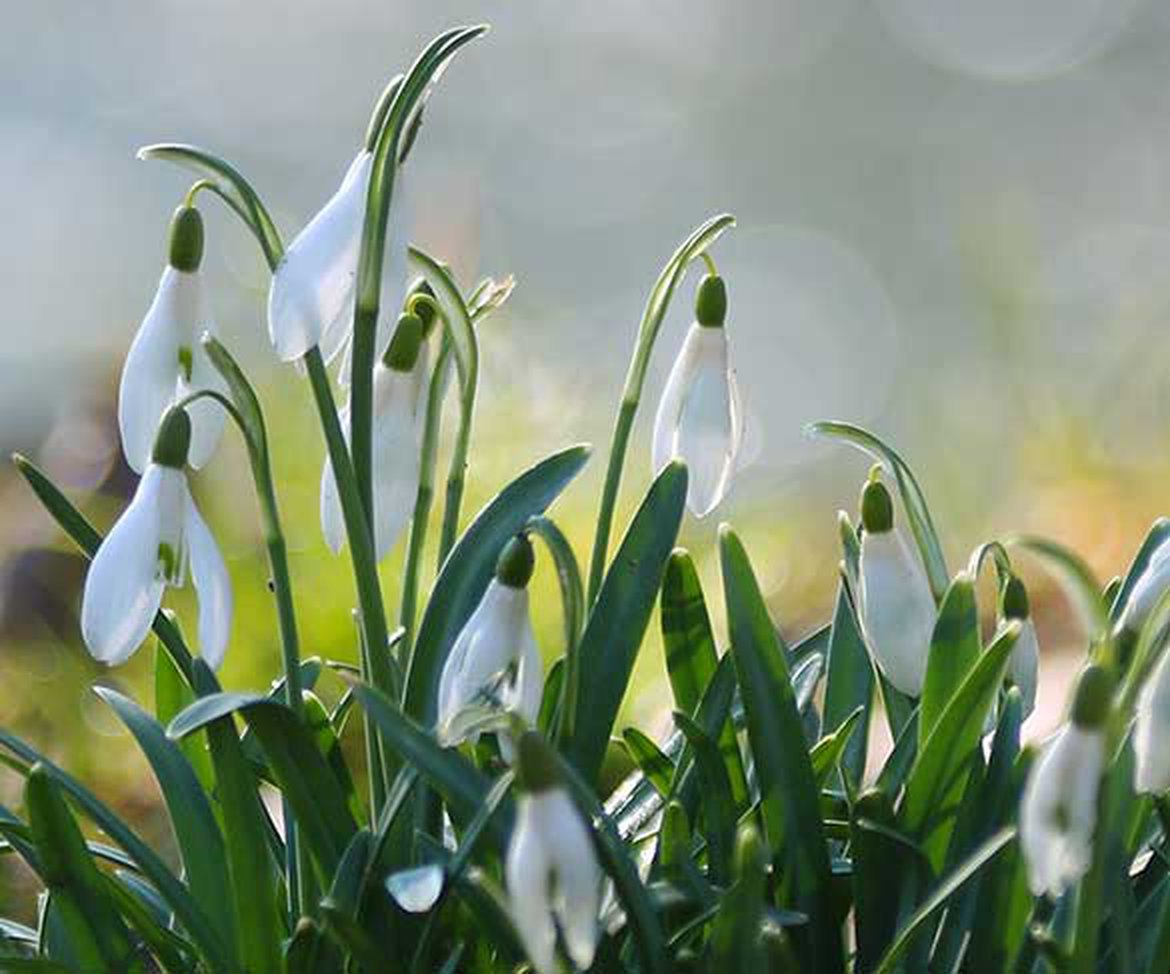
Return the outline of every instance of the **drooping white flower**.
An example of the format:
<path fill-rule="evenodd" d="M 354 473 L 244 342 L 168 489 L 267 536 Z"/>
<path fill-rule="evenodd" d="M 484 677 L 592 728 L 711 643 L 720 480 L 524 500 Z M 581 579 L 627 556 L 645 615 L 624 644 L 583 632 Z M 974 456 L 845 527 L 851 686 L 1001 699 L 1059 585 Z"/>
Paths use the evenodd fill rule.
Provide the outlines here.
<path fill-rule="evenodd" d="M 1020 622 L 1021 628 L 1009 661 L 1009 674 L 1011 681 L 1020 691 L 1025 719 L 1034 711 L 1038 686 L 1039 646 L 1034 623 L 1030 615 L 1030 603 L 1022 581 L 1012 574 L 1005 583 L 1001 595 L 1001 614 L 1005 622 L 1015 620 Z"/>
<path fill-rule="evenodd" d="M 1130 592 L 1117 624 L 1119 630 L 1127 630 L 1135 635 L 1139 632 L 1160 598 L 1170 585 L 1170 541 L 1164 541 L 1152 554 L 1144 572 L 1137 580 Z"/>
<path fill-rule="evenodd" d="M 124 454 L 130 467 L 141 475 L 149 463 L 160 420 L 169 407 L 194 391 L 209 389 L 225 392 L 224 382 L 208 358 L 200 342 L 203 333 L 215 333 L 215 326 L 207 306 L 200 269 L 203 247 L 203 226 L 199 210 L 189 206 L 178 207 L 171 224 L 168 266 L 164 270 L 154 298 L 130 347 L 120 380 L 118 418 Z M 215 403 L 200 401 L 190 405 L 192 436 L 189 463 L 198 469 L 210 459 L 223 431 L 224 415 Z"/>
<path fill-rule="evenodd" d="M 707 276 L 700 285 L 696 299 L 696 320 L 691 326 L 665 386 L 656 415 L 652 446 L 652 464 L 655 474 L 672 459 L 681 458 L 687 465 L 689 474 L 687 504 L 694 515 L 701 518 L 712 511 L 724 497 L 730 485 L 743 430 L 743 416 L 734 374 L 729 368 L 728 341 L 724 325 L 726 314 L 726 291 L 721 277 Z"/>
<path fill-rule="evenodd" d="M 290 244 L 272 276 L 268 304 L 269 335 L 279 358 L 284 361 L 298 360 L 312 347 L 319 344 L 326 363 L 348 348 L 351 339 L 356 281 L 366 203 L 373 157 L 365 148 L 353 160 L 337 191 Z M 390 204 L 383 304 L 396 310 L 401 297 L 405 270 L 405 238 L 400 230 L 402 193 L 397 185 Z M 378 354 L 383 350 L 389 337 L 391 317 L 379 329 Z M 348 379 L 348 366 L 343 371 L 343 381 Z"/>
<path fill-rule="evenodd" d="M 146 639 L 167 585 L 182 586 L 188 564 L 199 602 L 198 636 L 201 655 L 213 669 L 221 665 L 230 633 L 232 596 L 227 570 L 216 543 L 194 503 L 183 470 L 192 440 L 192 425 L 184 410 L 175 410 L 165 416 L 153 454 L 131 502 L 98 549 L 85 581 L 81 618 L 82 635 L 93 658 L 113 666 L 126 661 Z"/>
<path fill-rule="evenodd" d="M 1103 669 L 1092 665 L 1083 672 L 1078 682 L 1070 720 L 1050 742 L 1029 773 L 1020 805 L 1019 820 L 1020 844 L 1027 868 L 1029 887 L 1034 895 L 1058 896 L 1087 871 L 1092 860 L 1092 843 L 1097 817 L 1098 791 L 1105 758 L 1104 722 L 1110 706 L 1111 680 Z"/>
<path fill-rule="evenodd" d="M 376 556 L 380 561 L 393 548 L 412 515 L 419 485 L 421 439 L 425 416 L 424 402 L 429 364 L 421 321 L 416 315 L 402 315 L 387 354 L 375 365 L 374 382 L 372 465 Z M 326 542 L 335 553 L 340 551 L 346 539 L 343 516 L 334 471 L 327 457 L 322 474 L 320 497 L 320 515 Z M 350 413 L 348 404 L 339 411 L 339 420 L 348 442 L 350 430 Z"/>
<path fill-rule="evenodd" d="M 559 780 L 547 752 L 548 746 L 533 731 L 523 735 L 518 746 L 518 781 L 526 790 L 517 800 L 517 820 L 506 856 L 505 879 L 511 903 L 513 921 L 535 970 L 541 974 L 556 974 L 556 946 L 558 926 L 570 958 L 577 969 L 586 970 L 592 965 L 599 936 L 598 914 L 600 906 L 602 877 L 588 826 Z"/>
<path fill-rule="evenodd" d="M 894 528 L 892 500 L 883 484 L 874 480 L 866 484 L 862 499 L 862 518 L 864 530 L 861 541 L 859 598 L 863 630 L 871 653 L 884 675 L 898 691 L 912 697 L 918 697 L 922 691 L 937 612 L 930 586 L 921 562 Z"/>
<path fill-rule="evenodd" d="M 486 706 L 517 714 L 529 725 L 534 723 L 539 712 L 543 683 L 541 659 L 530 619 L 528 585 L 535 564 L 531 543 L 525 535 L 517 535 L 506 545 L 498 560 L 495 576 L 489 584 L 481 601 L 466 623 L 448 656 L 441 675 L 438 693 L 438 723 L 440 738 L 448 743 L 456 743 L 451 731 L 462 711 L 473 706 Z M 512 759 L 509 735 L 501 735 L 500 744 L 505 759 Z"/>
<path fill-rule="evenodd" d="M 1138 699 L 1133 738 L 1133 745 L 1136 762 L 1135 773 L 1135 789 L 1138 793 L 1159 795 L 1170 789 L 1170 731 L 1170 652 L 1163 651 L 1160 660 L 1147 678 Z"/>

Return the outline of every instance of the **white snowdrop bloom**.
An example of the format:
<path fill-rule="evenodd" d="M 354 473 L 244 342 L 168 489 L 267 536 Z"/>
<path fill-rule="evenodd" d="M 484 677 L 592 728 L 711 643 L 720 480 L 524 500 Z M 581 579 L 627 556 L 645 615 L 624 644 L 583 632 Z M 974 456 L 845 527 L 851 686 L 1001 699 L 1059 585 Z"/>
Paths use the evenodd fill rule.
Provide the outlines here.
<path fill-rule="evenodd" d="M 143 474 L 149 462 L 160 420 L 169 407 L 191 393 L 206 389 L 226 392 L 225 384 L 199 342 L 204 333 L 215 334 L 215 326 L 207 307 L 200 267 L 203 249 L 203 226 L 199 211 L 189 205 L 177 208 L 171 224 L 168 266 L 164 270 L 154 298 L 131 345 L 122 372 L 119 391 L 118 418 L 124 454 L 131 469 Z M 200 401 L 189 405 L 192 433 L 189 463 L 197 469 L 210 459 L 223 431 L 224 413 L 214 402 Z"/>
<path fill-rule="evenodd" d="M 1119 630 L 1127 630 L 1135 635 L 1139 633 L 1146 620 L 1162 595 L 1170 585 L 1170 541 L 1162 543 L 1152 554 L 1148 565 L 1131 590 L 1117 625 Z"/>
<path fill-rule="evenodd" d="M 1159 795 L 1170 789 L 1170 731 L 1170 652 L 1163 650 L 1160 660 L 1146 679 L 1138 699 L 1133 740 L 1133 746 L 1136 760 L 1135 775 L 1135 789 L 1138 793 Z"/>
<path fill-rule="evenodd" d="M 1019 836 L 1032 894 L 1058 896 L 1085 873 L 1091 864 L 1093 835 L 1096 824 L 1098 791 L 1105 760 L 1104 724 L 1111 704 L 1111 679 L 1103 669 L 1092 665 L 1082 673 L 1077 686 L 1070 721 L 1055 735 L 1031 769 L 1024 789 L 1019 814 Z"/>
<path fill-rule="evenodd" d="M 184 410 L 176 410 L 164 418 L 152 456 L 130 504 L 99 547 L 85 580 L 80 624 L 85 642 L 93 658 L 113 666 L 129 658 L 147 637 L 167 585 L 182 586 L 188 564 L 199 602 L 198 638 L 201 655 L 213 669 L 222 663 L 230 632 L 232 597 L 228 572 L 215 541 L 192 500 L 183 468 L 193 439 L 192 425 Z"/>
<path fill-rule="evenodd" d="M 689 474 L 687 504 L 694 515 L 701 518 L 712 511 L 725 496 L 730 485 L 743 430 L 743 417 L 735 375 L 729 368 L 728 341 L 724 325 L 727 305 L 725 284 L 721 278 L 709 275 L 700 283 L 695 302 L 696 320 L 691 326 L 662 393 L 655 420 L 652 447 L 652 467 L 655 474 L 676 457 L 686 462 Z"/>
<path fill-rule="evenodd" d="M 1022 582 L 1016 575 L 1011 575 L 1006 582 L 1001 593 L 1001 614 L 1005 622 L 1020 621 L 1021 628 L 1010 658 L 1008 671 L 1011 681 L 1020 691 L 1025 719 L 1034 711 L 1038 686 L 1039 648 L 1035 627 L 1030 615 L 1030 602 Z"/>
<path fill-rule="evenodd" d="M 577 969 L 586 970 L 592 965 L 600 933 L 598 918 L 601 900 L 602 876 L 589 828 L 562 784 L 547 745 L 534 731 L 523 735 L 518 745 L 518 782 L 526 791 L 518 797 L 516 823 L 506 855 L 505 876 L 513 920 L 531 962 L 538 974 L 557 974 L 556 949 L 558 926 L 568 955 Z"/>
<path fill-rule="evenodd" d="M 375 550 L 378 560 L 384 558 L 394 546 L 412 516 L 419 484 L 421 439 L 425 418 L 424 402 L 429 360 L 425 353 L 422 321 L 415 315 L 402 315 L 386 355 L 375 365 L 374 382 L 372 464 Z M 327 457 L 323 468 L 320 495 L 320 517 L 326 542 L 335 553 L 340 551 L 346 540 L 344 521 L 333 468 Z M 350 413 L 348 404 L 339 411 L 339 420 L 347 440 L 350 433 Z"/>
<path fill-rule="evenodd" d="M 871 653 L 884 675 L 899 692 L 917 698 L 923 687 L 937 610 L 927 577 L 919 559 L 894 528 L 892 500 L 884 485 L 875 480 L 867 483 L 862 496 L 862 519 L 864 530 L 861 541 L 860 570 L 860 608 L 864 633 Z"/>
<path fill-rule="evenodd" d="M 534 555 L 531 543 L 525 535 L 518 535 L 508 542 L 498 560 L 495 575 L 449 653 L 441 675 L 438 692 L 438 723 L 440 739 L 447 743 L 458 742 L 452 730 L 461 712 L 472 706 L 493 706 L 519 715 L 530 726 L 538 717 L 543 686 L 542 663 L 530 620 L 528 586 L 534 567 Z M 501 751 L 507 761 L 512 759 L 512 742 L 507 734 L 500 736 Z"/>

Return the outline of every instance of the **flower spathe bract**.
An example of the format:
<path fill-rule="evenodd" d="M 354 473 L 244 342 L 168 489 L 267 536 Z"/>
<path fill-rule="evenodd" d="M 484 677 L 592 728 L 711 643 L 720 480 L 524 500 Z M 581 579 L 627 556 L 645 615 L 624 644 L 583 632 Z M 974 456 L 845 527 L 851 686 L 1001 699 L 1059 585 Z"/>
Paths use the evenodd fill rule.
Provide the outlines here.
<path fill-rule="evenodd" d="M 599 935 L 598 917 L 601 893 L 601 872 L 588 828 L 564 788 L 557 786 L 518 797 L 516 822 L 506 859 L 505 879 L 511 901 L 513 921 L 535 969 L 542 974 L 553 974 L 557 971 L 555 951 L 558 924 L 568 953 L 577 969 L 586 971 L 592 964 Z"/>
<path fill-rule="evenodd" d="M 883 485 L 873 482 L 867 484 L 862 506 L 864 531 L 861 541 L 860 572 L 860 607 L 864 632 L 871 654 L 890 683 L 903 694 L 916 697 L 922 692 L 937 611 L 928 580 L 920 561 L 893 527 L 892 504 Z"/>
<path fill-rule="evenodd" d="M 292 241 L 273 274 L 268 299 L 268 319 L 270 339 L 279 358 L 284 361 L 299 359 L 311 348 L 321 343 L 328 329 L 339 329 L 330 344 L 333 353 L 340 349 L 347 325 L 344 318 L 351 315 L 372 155 L 363 149 L 352 161 L 338 190 Z"/>
<path fill-rule="evenodd" d="M 171 261 L 164 270 L 152 302 L 134 338 L 124 364 L 119 386 L 118 419 L 124 454 L 130 467 L 141 475 L 147 467 L 161 418 L 170 406 L 190 394 L 202 390 L 226 391 L 225 384 L 205 353 L 200 340 L 205 333 L 215 335 L 215 324 L 208 310 L 198 257 L 201 252 L 201 229 L 197 229 L 198 210 L 180 206 L 173 221 Z M 192 467 L 202 467 L 210 458 L 222 434 L 225 416 L 213 402 L 199 401 L 189 406 L 192 430 L 189 460 Z M 200 234 L 196 253 L 184 238 Z"/>
<path fill-rule="evenodd" d="M 438 722 L 440 737 L 448 743 L 455 743 L 451 732 L 462 712 L 474 706 L 487 707 L 517 714 L 530 726 L 539 714 L 543 682 L 541 659 L 530 620 L 527 584 L 532 570 L 530 541 L 519 536 L 504 550 L 496 573 L 452 648 L 442 671 L 438 691 Z M 511 743 L 504 734 L 501 738 L 501 748 L 507 760 L 513 755 Z"/>
<path fill-rule="evenodd" d="M 742 436 L 743 420 L 737 384 L 729 365 L 728 340 L 722 318 L 723 304 L 716 319 L 704 312 L 703 287 L 719 278 L 708 277 L 701 286 L 696 310 L 702 317 L 691 325 L 662 393 L 655 419 L 652 447 L 652 466 L 656 473 L 672 459 L 679 458 L 687 464 L 689 474 L 687 504 L 694 515 L 701 518 L 715 509 L 726 494 L 733 474 Z"/>
<path fill-rule="evenodd" d="M 215 669 L 222 663 L 230 631 L 233 598 L 228 574 L 220 552 L 189 491 L 185 473 L 181 468 L 156 461 L 149 463 L 130 504 L 99 547 L 87 575 L 83 594 L 81 624 L 84 640 L 93 658 L 113 666 L 128 660 L 147 637 L 167 585 L 182 586 L 188 566 L 199 602 L 198 638 L 201 655 Z"/>
<path fill-rule="evenodd" d="M 1170 653 L 1163 651 L 1160 659 L 1146 680 L 1138 699 L 1133 738 L 1133 745 L 1136 765 L 1134 778 L 1135 790 L 1140 794 L 1161 794 L 1170 788 L 1170 747 L 1166 746 L 1170 738 Z"/>
<path fill-rule="evenodd" d="M 419 484 L 422 429 L 425 417 L 422 405 L 426 383 L 427 356 L 422 353 L 409 371 L 401 371 L 380 362 L 374 368 L 373 467 L 374 531 L 376 556 L 380 561 L 393 548 L 412 515 Z M 330 461 L 326 458 L 322 474 L 320 504 L 322 529 L 327 543 L 336 554 L 345 542 L 345 529 L 335 476 Z M 339 411 L 339 420 L 348 442 L 350 424 L 348 404 Z"/>

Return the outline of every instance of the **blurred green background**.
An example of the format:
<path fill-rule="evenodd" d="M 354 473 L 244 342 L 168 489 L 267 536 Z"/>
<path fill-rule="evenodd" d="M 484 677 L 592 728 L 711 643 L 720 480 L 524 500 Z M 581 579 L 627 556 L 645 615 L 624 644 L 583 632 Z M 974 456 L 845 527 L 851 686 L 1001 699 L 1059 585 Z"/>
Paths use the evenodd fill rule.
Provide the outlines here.
<path fill-rule="evenodd" d="M 708 521 L 685 523 L 682 542 L 696 551 L 716 617 L 720 597 L 710 545 L 720 518 L 742 528 L 783 631 L 794 638 L 823 619 L 835 586 L 837 508 L 851 507 L 866 465 L 855 452 L 807 441 L 801 429 L 814 418 L 850 418 L 886 434 L 917 468 L 955 566 L 977 542 L 1018 529 L 1046 533 L 1080 549 L 1104 578 L 1120 570 L 1164 500 L 1170 462 L 1164 332 L 1170 306 L 1170 5 L 1152 0 L 785 0 L 563 4 L 225 2 L 75 4 L 49 0 L 8 7 L 0 43 L 0 292 L 5 297 L 0 371 L 0 446 L 32 454 L 104 529 L 124 504 L 134 480 L 121 461 L 113 423 L 118 367 L 161 273 L 167 217 L 190 181 L 175 169 L 134 161 L 137 146 L 160 140 L 192 141 L 230 158 L 252 179 L 289 239 L 333 190 L 357 147 L 376 94 L 433 33 L 455 22 L 490 20 L 495 30 L 458 59 L 432 101 L 405 180 L 411 239 L 450 262 L 463 284 L 513 271 L 520 283 L 509 306 L 486 327 L 467 515 L 528 464 L 570 441 L 605 446 L 643 300 L 662 263 L 689 229 L 714 211 L 734 211 L 741 224 L 715 251 L 730 288 L 733 356 L 748 407 L 747 461 L 726 504 Z M 84 568 L 18 480 L 0 473 L 0 725 L 16 730 L 82 777 L 165 847 L 170 837 L 145 765 L 89 685 L 115 683 L 150 704 L 151 649 L 115 672 L 91 665 L 78 641 L 76 615 Z M 264 332 L 265 271 L 251 238 L 209 197 L 207 274 L 222 335 L 261 388 L 270 419 L 306 653 L 353 659 L 350 565 L 324 548 L 316 517 L 322 445 L 304 380 L 271 358 Z M 279 660 L 251 490 L 240 445 L 231 434 L 196 488 L 233 569 L 239 611 L 223 679 L 229 689 L 264 686 Z M 1078 624 L 1047 578 L 1030 570 L 1045 648 L 1040 709 L 1029 730 L 1041 734 L 1060 713 Z M 649 482 L 648 429 L 658 391 L 688 321 L 690 283 L 665 325 L 626 473 L 622 519 Z M 598 456 L 554 511 L 585 561 L 605 457 Z M 655 621 L 626 715 L 659 732 L 668 724 Z M 540 636 L 549 658 L 560 652 L 555 585 L 542 565 L 536 602 Z M 21 894 L 21 876 L 0 872 L 0 905 Z M 400 550 L 383 565 L 392 607 Z M 18 801 L 16 782 L 2 778 L 0 801 Z"/>

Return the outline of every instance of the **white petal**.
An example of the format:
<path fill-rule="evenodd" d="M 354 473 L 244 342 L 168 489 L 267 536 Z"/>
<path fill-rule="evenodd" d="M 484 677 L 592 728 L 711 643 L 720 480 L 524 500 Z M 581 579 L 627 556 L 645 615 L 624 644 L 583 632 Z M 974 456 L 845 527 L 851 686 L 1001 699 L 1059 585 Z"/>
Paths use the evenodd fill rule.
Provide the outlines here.
<path fill-rule="evenodd" d="M 278 356 L 285 361 L 297 359 L 320 341 L 327 326 L 334 323 L 353 299 L 365 203 L 371 164 L 371 155 L 363 150 L 353 161 L 339 189 L 294 240 L 273 275 L 268 304 L 269 333 Z"/>
<path fill-rule="evenodd" d="M 154 298 L 130 347 L 120 381 L 118 415 L 123 448 L 128 463 L 136 472 L 143 473 L 150 461 L 160 418 L 167 407 L 174 401 L 179 374 L 179 350 L 182 345 L 189 346 L 204 314 L 201 282 L 198 272 L 185 273 L 168 266 L 164 271 Z"/>
<path fill-rule="evenodd" d="M 530 620 L 526 618 L 518 655 L 519 667 L 516 683 L 515 711 L 525 719 L 529 726 L 534 726 L 538 717 L 543 694 L 543 662 L 535 639 Z"/>
<path fill-rule="evenodd" d="M 1091 841 L 1096 821 L 1097 796 L 1104 755 L 1103 734 L 1068 724 L 1058 733 L 1032 768 L 1022 797 L 1019 816 L 1020 842 L 1027 868 L 1030 888 L 1034 895 L 1058 895 L 1087 871 L 1092 855 Z"/>
<path fill-rule="evenodd" d="M 199 620 L 198 627 L 200 654 L 212 669 L 218 669 L 223 661 L 230 634 L 233 604 L 233 596 L 227 569 L 215 540 L 196 507 L 193 499 L 188 491 L 186 502 L 186 531 L 192 578 L 199 604 Z"/>
<path fill-rule="evenodd" d="M 539 831 L 536 797 L 526 795 L 519 798 L 516 823 L 506 856 L 505 879 L 511 902 L 513 920 L 529 958 L 539 974 L 556 974 L 555 950 L 556 932 L 551 913 L 550 888 L 551 865 L 544 838 Z"/>
<path fill-rule="evenodd" d="M 1144 572 L 1135 583 L 1119 620 L 1119 625 L 1135 633 L 1139 632 L 1159 599 L 1170 584 L 1170 541 L 1166 541 L 1154 551 Z"/>
<path fill-rule="evenodd" d="M 652 473 L 656 475 L 671 460 L 677 455 L 676 439 L 684 395 L 690 385 L 696 366 L 696 356 L 700 342 L 698 333 L 701 327 L 696 324 L 692 325 L 675 360 L 665 386 L 656 412 L 652 443 Z"/>
<path fill-rule="evenodd" d="M 327 456 L 323 465 L 320 492 L 320 515 L 323 534 L 329 548 L 336 554 L 340 552 L 346 540 L 343 515 L 335 478 L 330 460 Z"/>
<path fill-rule="evenodd" d="M 203 398 L 186 407 L 193 427 L 188 459 L 189 465 L 196 469 L 202 468 L 211 458 L 222 436 L 227 414 L 219 403 Z M 193 346 L 192 373 L 190 383 L 180 382 L 178 394 L 180 398 L 190 392 L 210 390 L 226 395 L 228 391 L 226 383 L 205 352 L 200 341 L 204 333 L 216 334 L 209 321 L 208 326 L 200 332 Z"/>
<path fill-rule="evenodd" d="M 578 969 L 586 971 L 592 964 L 599 936 L 598 918 L 602 876 L 589 830 L 569 796 L 560 788 L 534 796 L 540 807 L 541 829 L 552 858 L 556 892 L 554 907 L 569 955 Z"/>
<path fill-rule="evenodd" d="M 1028 618 L 1023 622 L 1020 633 L 1012 653 L 1009 666 L 1012 682 L 1019 688 L 1023 706 L 1023 714 L 1025 719 L 1034 711 L 1038 685 L 1039 651 L 1035 627 L 1032 620 Z"/>
<path fill-rule="evenodd" d="M 145 640 L 161 601 L 164 585 L 159 569 L 160 513 L 159 504 L 160 468 L 150 464 L 129 506 L 100 546 L 87 575 L 83 596 L 81 622 L 83 636 L 90 653 L 97 660 L 113 665 L 124 662 Z"/>
<path fill-rule="evenodd" d="M 1160 794 L 1170 789 L 1170 747 L 1166 746 L 1170 738 L 1170 652 L 1163 651 L 1161 658 L 1144 685 L 1139 697 L 1133 740 L 1133 746 L 1136 760 L 1135 777 L 1135 791 L 1144 794 Z"/>
<path fill-rule="evenodd" d="M 921 695 L 936 615 L 936 609 L 927 579 L 920 563 L 895 530 L 878 534 L 868 533 L 863 534 L 860 566 L 863 625 L 870 650 L 888 680 L 902 693 L 915 697 Z"/>
<path fill-rule="evenodd" d="M 381 561 L 394 546 L 412 516 L 417 495 L 420 472 L 421 425 L 416 410 L 415 382 L 413 373 L 403 374 L 378 365 L 375 375 L 375 406 L 373 458 L 376 557 Z"/>

